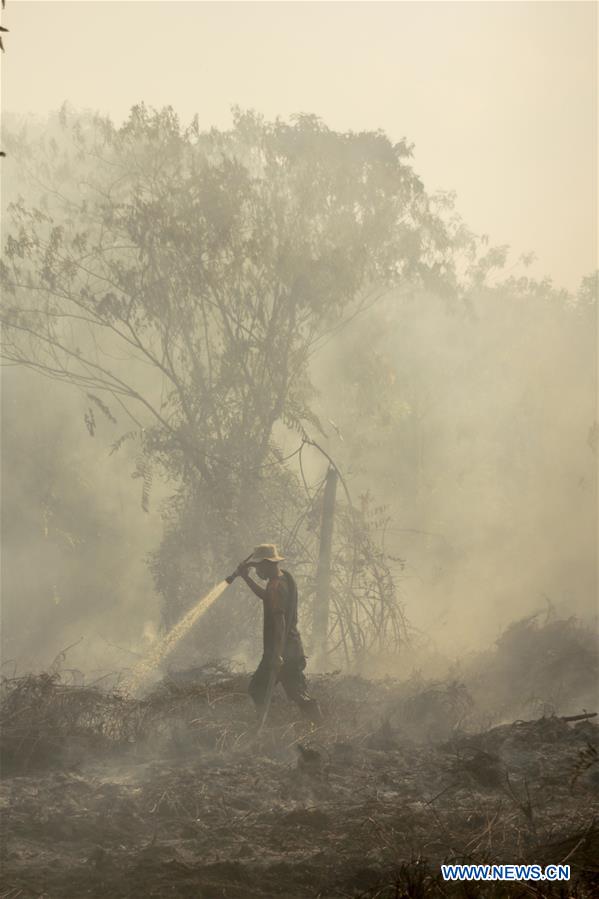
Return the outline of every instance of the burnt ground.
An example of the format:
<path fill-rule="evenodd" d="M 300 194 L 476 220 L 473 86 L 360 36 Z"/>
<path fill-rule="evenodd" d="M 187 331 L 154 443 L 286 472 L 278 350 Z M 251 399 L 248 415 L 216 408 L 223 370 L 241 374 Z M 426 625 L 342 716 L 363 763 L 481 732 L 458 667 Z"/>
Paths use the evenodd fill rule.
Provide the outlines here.
<path fill-rule="evenodd" d="M 244 676 L 213 675 L 167 683 L 142 702 L 63 684 L 56 678 L 31 678 L 9 683 L 3 708 L 2 869 L 1 899 L 81 899 L 85 897 L 189 897 L 195 899 L 244 899 L 248 897 L 350 897 L 535 896 L 590 897 L 599 895 L 599 770 L 597 750 L 599 728 L 592 721 L 568 722 L 556 717 L 508 724 L 469 734 L 456 726 L 427 733 L 398 713 L 398 686 L 391 681 L 373 683 L 350 677 L 321 677 L 312 684 L 327 716 L 327 724 L 315 730 L 295 720 L 294 708 L 277 694 L 267 731 L 257 739 Z M 573 876 L 569 884 L 444 884 L 439 874 L 440 861 L 570 863 Z"/>

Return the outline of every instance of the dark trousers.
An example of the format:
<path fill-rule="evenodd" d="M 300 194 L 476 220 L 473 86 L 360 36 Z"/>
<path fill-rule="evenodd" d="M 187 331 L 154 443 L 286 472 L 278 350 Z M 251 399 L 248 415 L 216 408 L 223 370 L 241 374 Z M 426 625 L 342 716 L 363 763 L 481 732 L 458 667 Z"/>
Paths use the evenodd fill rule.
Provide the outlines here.
<path fill-rule="evenodd" d="M 320 708 L 316 700 L 310 697 L 304 671 L 306 664 L 305 656 L 297 659 L 285 659 L 279 671 L 276 683 L 281 683 L 288 698 L 296 703 L 304 716 L 315 723 L 319 723 L 322 719 Z M 249 684 L 249 693 L 258 710 L 264 703 L 270 673 L 272 669 L 269 657 L 264 655 Z"/>

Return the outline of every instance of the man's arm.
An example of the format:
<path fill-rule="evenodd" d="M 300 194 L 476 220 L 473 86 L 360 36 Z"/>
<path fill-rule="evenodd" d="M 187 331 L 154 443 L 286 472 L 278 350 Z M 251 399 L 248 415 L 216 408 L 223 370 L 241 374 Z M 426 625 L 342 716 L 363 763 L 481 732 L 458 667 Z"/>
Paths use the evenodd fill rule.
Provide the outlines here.
<path fill-rule="evenodd" d="M 262 600 L 266 600 L 267 596 L 266 590 L 258 585 L 249 575 L 249 566 L 242 563 L 238 568 L 237 572 L 243 579 L 253 592 L 257 596 Z"/>

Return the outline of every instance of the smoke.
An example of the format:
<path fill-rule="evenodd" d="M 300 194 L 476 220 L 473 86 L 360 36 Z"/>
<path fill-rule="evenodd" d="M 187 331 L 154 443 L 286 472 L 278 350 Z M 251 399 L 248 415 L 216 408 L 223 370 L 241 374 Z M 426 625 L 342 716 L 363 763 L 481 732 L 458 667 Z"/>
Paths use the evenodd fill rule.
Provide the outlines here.
<path fill-rule="evenodd" d="M 573 304 L 546 285 L 534 290 L 512 281 L 503 288 L 483 292 L 464 308 L 452 308 L 438 298 L 423 296 L 401 301 L 394 298 L 346 331 L 316 367 L 323 419 L 333 419 L 344 441 L 331 428 L 330 451 L 354 472 L 354 491 L 370 490 L 377 501 L 387 506 L 389 520 L 383 536 L 389 551 L 405 558 L 407 565 L 402 585 L 408 619 L 445 650 L 454 653 L 491 641 L 510 621 L 552 606 L 562 615 L 595 616 L 597 609 L 597 447 L 592 435 L 596 432 L 596 306 Z"/>
<path fill-rule="evenodd" d="M 386 510 L 379 537 L 388 552 L 404 560 L 400 589 L 409 623 L 441 651 L 451 655 L 490 643 L 510 622 L 551 606 L 560 614 L 592 619 L 597 610 L 597 486 L 596 305 L 573 302 L 547 284 L 535 285 L 514 278 L 503 286 L 481 291 L 461 307 L 433 295 L 389 296 L 338 333 L 312 362 L 311 377 L 319 392 L 316 409 L 329 435 L 322 442 L 343 471 L 356 504 L 365 493 Z M 136 449 L 128 443 L 112 457 L 108 449 L 126 428 L 103 417 L 96 407 L 92 438 L 82 419 L 90 404 L 70 389 L 13 367 L 3 374 L 2 505 L 3 663 L 15 658 L 20 667 L 45 667 L 70 643 L 69 664 L 86 670 L 133 665 L 155 639 L 161 609 L 145 559 L 163 536 L 159 502 L 173 492 L 173 485 L 154 483 L 149 514 L 141 510 L 139 481 L 131 481 Z M 306 449 L 305 473 L 312 482 L 321 480 L 327 466 L 321 455 Z M 134 379 L 156 377 L 145 367 L 129 372 L 127 359 L 114 363 Z M 4 203 L 16 197 L 16 180 L 3 195 Z M 296 449 L 298 435 L 288 436 L 284 451 Z M 161 382 L 151 384 L 160 404 Z M 113 349 L 108 341 L 99 349 L 109 354 Z M 266 532 L 255 539 L 273 539 Z"/>
<path fill-rule="evenodd" d="M 5 674 L 15 665 L 19 671 L 47 667 L 62 649 L 74 643 L 64 664 L 88 672 L 130 665 L 149 642 L 154 621 L 159 620 L 159 605 L 146 564 L 146 555 L 160 538 L 161 524 L 158 508 L 161 486 L 157 484 L 148 515 L 141 510 L 139 482 L 131 479 L 135 450 L 127 445 L 114 455 L 108 453 L 118 427 L 98 417 L 96 433 L 92 439 L 83 420 L 89 404 L 75 391 L 22 369 L 8 368 L 2 377 L 2 658 Z"/>

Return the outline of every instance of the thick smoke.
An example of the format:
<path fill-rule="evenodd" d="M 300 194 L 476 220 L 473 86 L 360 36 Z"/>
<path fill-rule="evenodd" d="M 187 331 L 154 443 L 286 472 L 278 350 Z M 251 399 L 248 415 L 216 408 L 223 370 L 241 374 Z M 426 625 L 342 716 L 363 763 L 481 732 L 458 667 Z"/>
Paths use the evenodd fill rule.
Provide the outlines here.
<path fill-rule="evenodd" d="M 424 292 L 384 298 L 340 332 L 312 360 L 311 377 L 320 394 L 316 408 L 328 434 L 322 443 L 344 472 L 356 504 L 379 509 L 379 535 L 389 553 L 401 561 L 400 587 L 408 621 L 419 637 L 449 656 L 488 644 L 512 621 L 547 608 L 591 620 L 597 613 L 597 469 L 596 306 L 515 277 L 498 287 L 482 289 L 458 304 Z M 109 456 L 110 446 L 126 428 L 112 423 L 100 411 L 83 396 L 32 373 L 10 368 L 3 377 L 3 661 L 15 659 L 18 667 L 47 666 L 61 649 L 84 638 L 68 655 L 73 667 L 104 669 L 133 662 L 160 625 L 160 605 L 145 560 L 161 539 L 160 503 L 175 487 L 154 481 L 149 514 L 140 509 L 140 483 L 129 478 L 136 464 L 134 443 Z M 323 476 L 323 457 L 306 452 L 306 473 L 316 481 Z M 134 378 L 156 377 L 138 365 Z M 16 198 L 15 185 L 4 193 L 4 203 Z M 114 364 L 124 370 L 130 364 L 123 358 Z M 159 395 L 162 387 L 158 379 L 151 387 Z"/>
<path fill-rule="evenodd" d="M 2 658 L 4 673 L 49 667 L 59 652 L 74 643 L 63 665 L 100 675 L 115 666 L 131 665 L 153 635 L 160 612 L 145 557 L 160 538 L 160 515 L 153 501 L 148 514 L 141 509 L 139 481 L 130 479 L 135 467 L 134 451 L 125 446 L 112 456 L 108 453 L 118 431 L 95 407 L 93 438 L 85 425 L 92 404 L 75 391 L 22 369 L 8 368 L 2 376 Z M 160 485 L 156 485 L 156 499 L 160 497 Z"/>
<path fill-rule="evenodd" d="M 561 616 L 596 617 L 597 553 L 596 306 L 573 305 L 546 286 L 534 292 L 515 281 L 504 288 L 483 293 L 458 309 L 432 297 L 415 297 L 409 301 L 391 301 L 346 332 L 318 365 L 323 417 L 334 421 L 344 439 L 343 443 L 331 426 L 331 450 L 356 471 L 355 490 L 371 490 L 376 502 L 387 506 L 386 542 L 389 549 L 406 560 L 403 584 L 408 619 L 445 648 L 457 651 L 486 643 L 513 620 L 553 606 Z"/>

